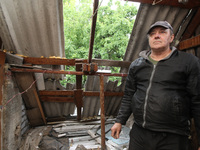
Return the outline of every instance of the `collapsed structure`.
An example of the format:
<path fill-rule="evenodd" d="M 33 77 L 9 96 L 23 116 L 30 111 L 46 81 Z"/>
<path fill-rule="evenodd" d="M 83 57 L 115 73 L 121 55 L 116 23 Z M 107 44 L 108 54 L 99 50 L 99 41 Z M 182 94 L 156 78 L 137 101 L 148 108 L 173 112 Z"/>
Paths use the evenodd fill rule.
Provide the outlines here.
<path fill-rule="evenodd" d="M 43 1 L 45 0 L 26 1 L 2 0 L 0 3 L 0 21 L 1 25 L 0 32 L 0 43 L 1 47 L 0 56 L 0 90 L 1 120 L 0 136 L 1 134 L 1 149 L 5 150 L 8 149 L 19 149 L 23 139 L 23 135 L 31 128 L 41 126 L 47 126 L 54 123 L 55 124 L 60 121 L 77 120 L 81 123 L 81 121 L 92 120 L 100 118 L 101 130 L 101 148 L 105 150 L 105 125 L 107 117 L 115 117 L 118 111 L 124 88 L 124 79 L 127 74 L 128 68 L 131 62 L 138 57 L 138 54 L 141 50 L 148 49 L 146 34 L 148 27 L 157 20 L 166 20 L 174 27 L 175 39 L 173 45 L 177 46 L 179 49 L 193 54 L 200 58 L 200 21 L 198 17 L 200 17 L 200 2 L 195 0 L 181 1 L 163 1 L 139 0 L 128 0 L 131 1 L 141 2 L 132 32 L 123 61 L 102 60 L 92 59 L 92 49 L 94 40 L 96 19 L 98 13 L 94 15 L 91 30 L 90 46 L 88 60 L 78 59 L 68 59 L 64 58 L 64 42 L 62 1 Z M 61 86 L 59 81 L 62 79 L 64 74 L 76 75 L 76 84 L 69 84 L 65 87 Z M 99 72 L 98 66 L 113 66 L 121 68 L 121 72 L 115 74 Z M 122 84 L 118 86 L 117 81 L 113 82 L 108 80 L 108 76 L 120 76 L 122 79 Z M 63 71 L 63 66 L 75 66 L 76 70 L 72 70 Z M 98 0 L 94 0 L 94 13 L 98 6 Z M 87 76 L 86 84 L 82 85 L 82 76 Z M 193 147 L 195 148 L 195 137 L 193 133 Z M 44 131 L 43 127 L 40 133 Z"/>

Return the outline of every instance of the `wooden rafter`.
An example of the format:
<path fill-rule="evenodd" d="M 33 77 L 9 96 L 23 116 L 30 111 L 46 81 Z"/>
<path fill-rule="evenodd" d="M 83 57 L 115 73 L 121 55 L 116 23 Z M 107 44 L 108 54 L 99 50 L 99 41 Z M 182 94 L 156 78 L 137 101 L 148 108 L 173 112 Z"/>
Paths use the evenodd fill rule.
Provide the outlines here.
<path fill-rule="evenodd" d="M 183 50 L 191 48 L 198 46 L 200 46 L 200 35 L 196 36 L 192 38 L 182 41 L 179 43 L 178 48 L 179 50 Z"/>
<path fill-rule="evenodd" d="M 184 4 L 183 3 L 179 3 L 179 1 L 177 0 L 129 0 L 127 1 L 137 2 L 150 4 L 161 5 L 167 5 L 175 7 L 186 8 L 190 9 L 195 8 L 196 8 L 200 7 L 200 1 L 198 0 L 188 0 L 188 3 Z"/>
<path fill-rule="evenodd" d="M 196 13 L 189 25 L 186 30 L 184 34 L 183 35 L 181 40 L 185 40 L 192 37 L 196 29 L 199 25 L 200 23 L 200 18 L 199 20 L 200 16 L 200 8 L 199 8 Z"/>

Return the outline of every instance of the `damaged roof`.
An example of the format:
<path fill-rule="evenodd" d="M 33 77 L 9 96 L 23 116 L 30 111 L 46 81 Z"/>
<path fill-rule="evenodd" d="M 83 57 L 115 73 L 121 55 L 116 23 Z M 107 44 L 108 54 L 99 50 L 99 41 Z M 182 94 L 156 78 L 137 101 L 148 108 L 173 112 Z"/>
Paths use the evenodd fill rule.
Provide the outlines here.
<path fill-rule="evenodd" d="M 16 1 L 14 0 L 0 0 L 0 42 L 1 48 L 15 53 L 31 57 L 51 57 L 49 56 L 65 57 L 64 42 L 63 19 L 63 5 L 62 0 L 57 1 L 53 0 L 25 0 L 27 1 L 21 0 Z M 200 11 L 199 7 L 200 5 L 199 1 L 192 0 L 187 3 L 179 3 L 178 0 L 174 1 L 158 1 L 154 0 L 153 6 L 151 0 L 128 0 L 130 1 L 141 2 L 136 18 L 124 58 L 124 61 L 130 62 L 134 60 L 138 57 L 139 52 L 145 49 L 148 49 L 147 32 L 150 25 L 156 21 L 161 20 L 166 20 L 173 26 L 175 35 L 174 45 L 184 50 L 191 52 L 200 58 L 199 46 L 200 42 L 199 36 L 200 32 Z M 75 105 L 71 103 L 50 103 L 44 102 L 43 107 L 46 117 L 56 117 L 67 116 L 75 111 Z M 98 116 L 100 110 L 99 97 L 84 97 L 82 115 L 86 118 Z M 56 76 L 52 75 L 46 75 L 39 81 L 46 90 L 75 90 L 74 84 L 64 88 L 59 85 L 60 75 Z M 121 97 L 114 97 L 106 101 L 106 109 L 105 111 L 108 116 L 112 115 L 116 115 L 120 104 Z M 88 77 L 88 82 L 86 82 L 85 89 L 92 91 L 99 91 L 99 78 L 92 78 Z M 117 82 L 108 82 L 106 77 L 105 82 L 105 89 L 109 91 L 123 91 L 123 85 L 117 87 Z M 35 80 L 29 76 L 22 76 L 18 78 L 22 85 L 26 77 L 30 81 L 29 85 Z M 35 116 L 31 116 L 31 114 L 37 112 L 31 105 L 27 105 L 29 110 L 28 113 L 33 121 Z M 184 40 L 187 40 L 190 39 L 189 43 L 196 43 L 189 46 Z M 43 121 L 41 118 L 39 122 L 33 122 L 32 125 L 39 124 Z M 127 73 L 127 68 L 122 68 L 122 72 Z M 26 90 L 27 84 L 22 89 Z M 37 96 L 33 95 L 33 97 L 37 99 Z M 45 68 L 49 68 L 46 65 Z M 37 89 L 41 89 L 38 86 Z"/>

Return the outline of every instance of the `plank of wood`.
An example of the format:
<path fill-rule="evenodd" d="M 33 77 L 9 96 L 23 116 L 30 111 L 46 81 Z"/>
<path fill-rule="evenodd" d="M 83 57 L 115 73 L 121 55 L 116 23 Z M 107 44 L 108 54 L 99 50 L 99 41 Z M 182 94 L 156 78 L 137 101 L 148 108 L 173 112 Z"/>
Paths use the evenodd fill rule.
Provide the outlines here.
<path fill-rule="evenodd" d="M 25 57 L 24 60 L 25 65 L 27 63 L 38 65 L 45 64 L 57 65 L 61 65 L 74 66 L 75 64 L 75 59 L 69 59 L 53 58 L 45 58 L 29 57 Z"/>
<path fill-rule="evenodd" d="M 63 102 L 74 103 L 74 97 L 60 97 L 56 96 L 58 97 L 48 96 L 41 96 L 40 99 L 41 101 L 46 102 Z"/>
<path fill-rule="evenodd" d="M 23 63 L 26 64 L 42 65 L 45 64 L 56 65 L 60 65 L 75 66 L 77 64 L 88 63 L 88 61 L 84 59 L 69 59 L 53 58 L 46 58 L 30 57 L 25 57 Z M 92 59 L 92 63 L 98 63 L 98 66 L 107 66 L 120 67 L 124 67 L 128 68 L 130 66 L 131 62 L 127 61 L 122 61 L 110 60 L 96 59 Z"/>
<path fill-rule="evenodd" d="M 42 96 L 46 95 L 51 96 L 73 96 L 74 95 L 74 91 L 70 90 L 64 91 L 58 90 L 56 91 L 39 91 L 39 95 Z"/>
<path fill-rule="evenodd" d="M 60 128 L 53 128 L 53 130 L 59 133 L 63 133 L 68 132 L 77 131 L 84 130 L 95 129 L 99 128 L 100 125 L 77 125 L 75 126 L 67 126 Z"/>
<path fill-rule="evenodd" d="M 189 39 L 182 41 L 179 43 L 178 48 L 179 50 L 183 50 L 191 48 L 196 47 L 200 45 L 200 35 L 193 37 Z"/>
<path fill-rule="evenodd" d="M 184 4 L 183 3 L 179 3 L 178 0 L 169 1 L 167 0 L 127 0 L 129 1 L 138 2 L 142 3 L 153 4 L 154 1 L 155 3 L 155 5 L 167 5 L 175 7 L 185 8 L 189 8 L 188 9 L 200 7 L 200 1 L 196 0 L 189 0 L 188 3 Z"/>
<path fill-rule="evenodd" d="M 188 26 L 184 34 L 183 35 L 181 40 L 185 40 L 193 36 L 194 33 L 196 29 L 199 25 L 200 23 L 200 18 L 199 20 L 200 16 L 200 8 L 199 8 L 196 13 L 192 20 Z M 200 1 L 199 2 L 200 4 Z"/>
<path fill-rule="evenodd" d="M 42 118 L 44 122 L 44 124 L 47 124 L 44 113 L 42 106 L 37 93 L 35 88 L 33 91 L 35 95 L 36 100 L 41 114 Z"/>

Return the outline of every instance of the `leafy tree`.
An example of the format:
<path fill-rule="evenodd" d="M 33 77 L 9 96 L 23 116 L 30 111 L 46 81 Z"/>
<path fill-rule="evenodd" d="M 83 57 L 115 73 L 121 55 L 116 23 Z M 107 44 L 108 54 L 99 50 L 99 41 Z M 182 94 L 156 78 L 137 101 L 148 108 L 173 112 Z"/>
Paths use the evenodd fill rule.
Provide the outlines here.
<path fill-rule="evenodd" d="M 123 58 L 128 42 L 134 22 L 134 18 L 136 15 L 137 11 L 136 7 L 132 4 L 127 2 L 123 5 L 118 1 L 114 2 L 110 0 L 106 6 L 101 6 L 98 8 L 98 12 L 95 35 L 95 38 L 93 50 L 93 58 L 105 59 L 116 60 L 123 60 Z M 65 48 L 66 58 L 71 59 L 73 58 L 78 59 L 88 59 L 89 46 L 91 27 L 93 7 L 93 0 L 63 0 L 64 24 Z M 71 76 L 67 75 L 67 80 L 71 81 L 75 81 L 75 76 Z M 119 68 L 115 67 L 111 68 L 112 72 L 119 72 Z M 74 69 L 73 67 L 68 67 L 67 70 Z"/>
<path fill-rule="evenodd" d="M 94 57 L 97 58 L 105 59 L 118 60 L 123 60 L 123 58 L 128 43 L 129 37 L 130 34 L 134 23 L 134 16 L 136 15 L 137 11 L 136 7 L 131 5 L 130 5 L 126 2 L 124 6 L 120 4 L 118 0 L 115 4 L 115 9 L 112 9 L 113 4 L 112 0 L 110 0 L 110 1 L 107 6 L 103 6 L 99 8 L 97 20 L 96 31 L 95 41 L 94 48 Z"/>

